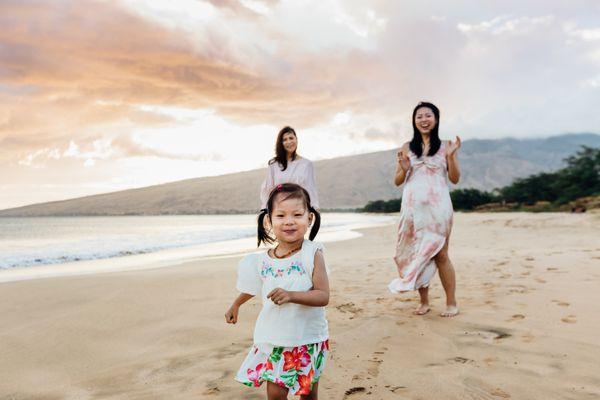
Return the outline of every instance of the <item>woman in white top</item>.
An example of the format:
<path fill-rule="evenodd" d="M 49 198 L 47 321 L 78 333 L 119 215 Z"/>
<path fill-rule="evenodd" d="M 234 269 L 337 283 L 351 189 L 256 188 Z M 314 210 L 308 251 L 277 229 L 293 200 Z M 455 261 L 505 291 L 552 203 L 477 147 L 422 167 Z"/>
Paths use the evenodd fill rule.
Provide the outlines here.
<path fill-rule="evenodd" d="M 296 133 L 293 128 L 286 126 L 279 133 L 277 137 L 275 150 L 276 154 L 274 158 L 269 161 L 268 167 L 267 176 L 261 187 L 261 209 L 265 209 L 267 201 L 271 192 L 277 185 L 285 183 L 294 183 L 300 185 L 309 193 L 311 205 L 316 209 L 320 209 L 318 196 L 316 186 L 313 163 L 309 160 L 297 154 L 297 148 L 298 142 Z"/>

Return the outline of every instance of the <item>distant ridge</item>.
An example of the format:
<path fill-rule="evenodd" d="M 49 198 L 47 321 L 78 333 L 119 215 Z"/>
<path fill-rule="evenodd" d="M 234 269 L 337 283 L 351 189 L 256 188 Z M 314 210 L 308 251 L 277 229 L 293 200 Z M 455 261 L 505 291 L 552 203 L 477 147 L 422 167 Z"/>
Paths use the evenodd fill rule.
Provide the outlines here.
<path fill-rule="evenodd" d="M 67 216 L 90 215 L 139 215 L 245 213 L 257 211 L 259 204 L 259 188 L 265 174 L 265 169 L 261 169 L 212 177 L 196 178 L 158 185 L 66 200 L 24 206 L 0 211 L 0 216 Z M 514 179 L 545 171 L 555 170 L 564 165 L 563 159 L 575 153 L 581 146 L 600 147 L 600 135 L 589 133 L 563 135 L 540 139 L 510 139 L 484 140 L 474 139 L 464 141 L 460 154 L 462 177 L 458 188 L 475 188 L 489 190 L 511 183 Z M 396 149 L 318 161 L 315 165 L 321 205 L 325 209 L 345 209 L 361 207 L 371 200 L 398 198 L 401 192 L 392 183 L 396 160 Z"/>

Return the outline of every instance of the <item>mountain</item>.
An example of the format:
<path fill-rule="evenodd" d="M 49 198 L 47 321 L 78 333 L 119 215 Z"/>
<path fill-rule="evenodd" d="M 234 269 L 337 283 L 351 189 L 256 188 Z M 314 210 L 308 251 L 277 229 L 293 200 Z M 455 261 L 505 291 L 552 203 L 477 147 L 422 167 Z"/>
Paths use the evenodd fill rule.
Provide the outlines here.
<path fill-rule="evenodd" d="M 259 191 L 266 169 L 261 169 L 211 177 L 196 178 L 153 186 L 67 200 L 37 204 L 0 211 L 0 216 L 44 216 L 198 214 L 253 212 L 259 208 Z M 459 154 L 462 176 L 458 188 L 475 188 L 489 190 L 511 183 L 514 179 L 563 167 L 564 159 L 579 150 L 581 146 L 600 147 L 600 135 L 588 133 L 563 135 L 540 139 L 465 140 Z M 361 207 L 371 200 L 398 198 L 402 192 L 392 182 L 395 169 L 397 149 L 317 161 L 315 165 L 321 205 L 325 209 L 341 209 Z"/>

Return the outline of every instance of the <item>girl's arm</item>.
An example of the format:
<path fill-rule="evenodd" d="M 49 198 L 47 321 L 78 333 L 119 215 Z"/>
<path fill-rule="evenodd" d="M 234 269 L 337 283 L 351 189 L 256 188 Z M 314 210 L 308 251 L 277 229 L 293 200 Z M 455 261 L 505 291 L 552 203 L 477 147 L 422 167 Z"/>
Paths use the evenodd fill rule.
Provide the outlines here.
<path fill-rule="evenodd" d="M 287 291 L 280 288 L 275 289 L 269 293 L 267 297 L 271 299 L 275 304 L 280 305 L 287 303 L 294 303 L 309 306 L 318 307 L 322 307 L 327 305 L 329 301 L 329 283 L 322 251 L 318 250 L 315 255 L 313 274 L 313 288 L 308 291 Z"/>
<path fill-rule="evenodd" d="M 242 292 L 235 300 L 227 312 L 226 311 L 225 318 L 227 323 L 235 324 L 237 322 L 239 307 L 246 302 L 251 299 L 254 295 L 247 294 Z"/>
<path fill-rule="evenodd" d="M 458 150 L 461 146 L 461 139 L 457 136 L 455 142 L 449 141 L 448 144 L 447 162 L 448 170 L 448 177 L 450 181 L 454 184 L 458 183 L 460 179 L 460 172 L 458 160 L 457 158 Z"/>

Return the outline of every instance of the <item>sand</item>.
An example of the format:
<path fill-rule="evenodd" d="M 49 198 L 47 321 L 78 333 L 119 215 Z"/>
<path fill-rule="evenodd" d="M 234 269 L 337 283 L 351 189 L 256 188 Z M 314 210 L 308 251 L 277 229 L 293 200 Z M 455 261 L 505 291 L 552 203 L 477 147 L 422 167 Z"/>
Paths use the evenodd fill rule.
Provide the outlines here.
<path fill-rule="evenodd" d="M 320 399 L 600 399 L 599 283 L 600 273 L 600 214 L 506 214 L 457 214 L 449 252 L 456 269 L 461 315 L 449 320 L 438 315 L 444 308 L 444 292 L 436 276 L 431 290 L 433 311 L 422 318 L 410 313 L 418 305 L 416 293 L 393 295 L 385 287 L 395 274 L 392 258 L 396 226 L 365 229 L 361 238 L 328 244 L 325 258 L 331 270 L 331 300 L 328 308 L 332 353 L 320 385 Z M 168 268 L 40 279 L 0 284 L 0 399 L 265 399 L 265 388 L 249 389 L 232 380 L 250 345 L 253 325 L 261 304 L 256 299 L 242 308 L 238 325 L 225 325 L 223 315 L 235 295 L 236 256 L 191 262 Z"/>

